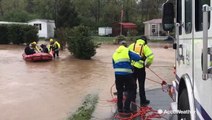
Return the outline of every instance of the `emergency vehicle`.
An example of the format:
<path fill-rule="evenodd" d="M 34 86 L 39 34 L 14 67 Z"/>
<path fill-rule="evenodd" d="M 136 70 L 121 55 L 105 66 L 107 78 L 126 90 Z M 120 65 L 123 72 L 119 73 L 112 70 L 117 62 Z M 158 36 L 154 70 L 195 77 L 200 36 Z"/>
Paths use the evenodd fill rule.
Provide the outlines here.
<path fill-rule="evenodd" d="M 175 32 L 175 42 L 172 48 L 176 49 L 176 60 L 175 64 L 176 68 L 176 78 L 174 82 L 173 80 L 173 85 L 175 93 L 174 97 L 174 101 L 171 105 L 173 110 L 182 111 L 190 110 L 191 111 L 187 114 L 178 113 L 178 120 L 212 120 L 212 6 L 212 0 L 175 0 L 175 3 L 168 1 L 163 4 L 163 16 L 162 21 L 164 30 L 171 32 Z"/>

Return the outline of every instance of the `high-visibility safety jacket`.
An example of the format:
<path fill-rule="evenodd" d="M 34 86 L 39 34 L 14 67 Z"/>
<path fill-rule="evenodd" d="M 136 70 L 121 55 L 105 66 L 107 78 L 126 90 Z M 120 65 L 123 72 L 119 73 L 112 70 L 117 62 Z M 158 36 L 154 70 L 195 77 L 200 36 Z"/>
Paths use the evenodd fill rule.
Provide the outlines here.
<path fill-rule="evenodd" d="M 131 50 L 134 51 L 140 55 L 143 59 L 138 61 L 139 62 L 134 61 L 133 60 L 131 64 L 135 67 L 138 68 L 142 68 L 146 66 L 144 65 L 146 65 L 150 66 L 153 62 L 154 56 L 151 49 L 150 49 L 148 45 L 146 45 L 144 40 L 140 39 L 139 39 L 134 43 L 133 43 L 128 47 L 130 51 Z"/>
<path fill-rule="evenodd" d="M 131 74 L 133 73 L 131 64 L 131 60 L 137 61 L 141 60 L 141 59 L 140 55 L 137 54 L 132 51 L 131 51 L 127 48 L 122 45 L 121 47 L 120 45 L 119 49 L 118 47 L 114 53 L 112 58 L 113 62 L 113 67 L 115 70 L 115 74 L 118 75 L 124 75 Z"/>
<path fill-rule="evenodd" d="M 41 52 L 40 48 L 35 42 L 32 42 L 31 44 L 30 42 L 30 46 L 29 44 L 30 48 L 34 49 L 35 52 Z"/>
<path fill-rule="evenodd" d="M 61 46 L 57 41 L 56 42 L 55 40 L 54 44 L 48 46 L 49 51 L 54 50 L 52 51 L 59 50 Z"/>

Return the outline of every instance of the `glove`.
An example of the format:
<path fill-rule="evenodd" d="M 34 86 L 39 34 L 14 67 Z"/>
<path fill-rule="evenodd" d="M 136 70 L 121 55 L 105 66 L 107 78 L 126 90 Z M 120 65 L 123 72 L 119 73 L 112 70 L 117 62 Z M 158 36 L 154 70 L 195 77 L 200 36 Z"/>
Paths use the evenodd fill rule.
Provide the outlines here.
<path fill-rule="evenodd" d="M 148 68 L 150 67 L 150 64 L 147 64 L 145 65 L 147 69 Z"/>

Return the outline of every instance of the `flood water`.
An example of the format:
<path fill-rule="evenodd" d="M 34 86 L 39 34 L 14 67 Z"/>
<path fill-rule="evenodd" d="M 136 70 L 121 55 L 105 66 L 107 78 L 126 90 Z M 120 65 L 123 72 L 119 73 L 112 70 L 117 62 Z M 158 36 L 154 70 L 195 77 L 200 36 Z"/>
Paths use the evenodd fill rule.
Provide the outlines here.
<path fill-rule="evenodd" d="M 81 104 L 84 98 L 88 94 L 98 94 L 101 100 L 105 100 L 110 99 L 110 88 L 114 81 L 114 75 L 111 62 L 111 57 L 113 53 L 117 46 L 111 45 L 103 45 L 97 49 L 97 54 L 90 60 L 80 60 L 73 58 L 67 50 L 60 52 L 60 58 L 52 61 L 46 62 L 27 62 L 23 60 L 22 55 L 24 46 L 7 45 L 0 45 L 0 115 L 0 119 L 3 120 L 64 120 L 75 111 Z M 154 68 L 156 71 L 161 69 L 159 65 L 165 65 L 169 67 L 173 65 L 174 54 L 169 57 L 172 60 L 168 60 L 161 59 L 160 55 L 164 54 L 160 54 L 155 58 L 159 60 L 153 65 L 157 66 Z M 108 106 L 102 106 L 100 101 L 94 114 L 96 114 L 96 118 L 100 118 L 108 114 Z M 161 71 L 164 75 L 163 77 L 169 76 L 167 72 Z M 156 86 L 155 84 L 150 82 L 147 86 Z M 172 51 L 162 50 L 162 52 L 175 53 Z M 154 48 L 153 51 L 158 52 L 158 48 Z M 168 71 L 172 68 L 168 68 L 168 69 L 164 71 Z"/>

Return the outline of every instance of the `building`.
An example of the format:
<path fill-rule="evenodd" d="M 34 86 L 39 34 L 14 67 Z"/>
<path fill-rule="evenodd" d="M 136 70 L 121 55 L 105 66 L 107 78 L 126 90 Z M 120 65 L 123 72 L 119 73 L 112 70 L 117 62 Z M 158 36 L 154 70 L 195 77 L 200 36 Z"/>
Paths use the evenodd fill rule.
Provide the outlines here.
<path fill-rule="evenodd" d="M 27 25 L 32 25 L 38 27 L 38 36 L 41 38 L 49 38 L 54 37 L 55 25 L 55 24 L 54 20 L 39 19 L 35 19 L 33 20 L 32 20 L 26 23 L 20 22 L 14 22 L 0 21 L 0 24 L 12 24 Z"/>
<path fill-rule="evenodd" d="M 144 24 L 145 29 L 144 30 L 144 35 L 148 37 L 149 39 L 154 38 L 161 39 L 159 38 L 164 39 L 165 36 L 166 36 L 166 32 L 163 30 L 162 25 L 162 19 L 154 19 L 147 21 L 143 22 Z M 162 37 L 163 35 L 164 37 Z"/>
<path fill-rule="evenodd" d="M 36 26 L 37 27 L 39 31 L 38 32 L 38 36 L 42 38 L 50 38 L 54 37 L 55 25 L 55 24 L 54 20 L 40 19 L 35 19 L 28 22 L 29 26 L 30 25 Z"/>
<path fill-rule="evenodd" d="M 127 22 L 123 22 L 119 23 L 114 23 L 112 29 L 112 36 L 117 36 L 121 34 L 126 36 L 134 32 L 135 30 L 136 32 L 137 26 L 137 25 L 133 23 Z"/>

